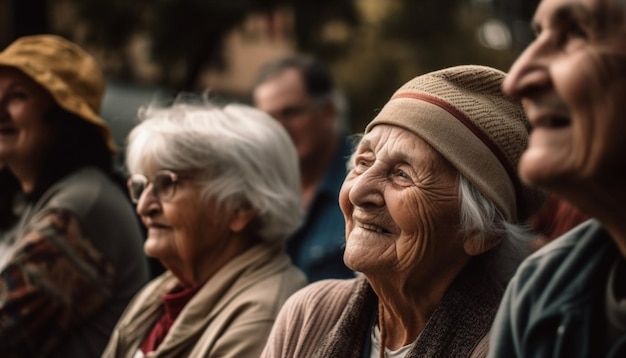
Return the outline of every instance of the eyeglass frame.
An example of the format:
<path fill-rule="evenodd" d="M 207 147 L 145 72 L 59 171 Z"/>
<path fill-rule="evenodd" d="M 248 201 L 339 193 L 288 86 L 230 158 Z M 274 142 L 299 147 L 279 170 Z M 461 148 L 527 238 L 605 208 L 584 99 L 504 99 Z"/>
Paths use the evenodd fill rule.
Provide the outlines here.
<path fill-rule="evenodd" d="M 319 110 L 329 98 L 324 97 L 312 99 L 308 104 L 293 105 L 289 105 L 277 111 L 272 112 L 268 112 L 271 116 L 277 120 L 282 123 L 289 123 L 301 117 L 305 114 Z"/>
<path fill-rule="evenodd" d="M 152 183 L 152 193 L 157 201 L 166 201 L 171 199 L 175 196 L 178 183 L 184 179 L 189 179 L 191 175 L 180 174 L 168 169 L 159 170 L 150 178 L 142 174 L 134 174 L 129 177 L 127 181 L 127 187 L 130 199 L 134 204 L 138 203 L 142 195 Z M 160 194 L 164 188 L 159 189 L 154 185 L 156 177 L 166 175 L 170 177 L 172 189 L 171 188 L 171 193 L 164 197 Z M 140 179 L 142 183 L 143 187 L 136 196 L 134 195 L 133 182 L 136 179 Z"/>

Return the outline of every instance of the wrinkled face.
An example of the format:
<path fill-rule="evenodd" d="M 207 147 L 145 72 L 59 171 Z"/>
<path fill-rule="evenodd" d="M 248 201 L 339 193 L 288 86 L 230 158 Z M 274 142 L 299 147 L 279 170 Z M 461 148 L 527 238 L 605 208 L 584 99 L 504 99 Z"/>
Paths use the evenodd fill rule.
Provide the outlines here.
<path fill-rule="evenodd" d="M 141 195 L 137 204 L 137 211 L 143 223 L 147 229 L 147 238 L 144 245 L 144 250 L 147 256 L 159 259 L 165 267 L 176 272 L 192 269 L 205 260 L 209 261 L 219 256 L 228 241 L 229 229 L 229 219 L 225 213 L 219 211 L 214 201 L 206 199 L 201 193 L 202 187 L 198 177 L 190 175 L 181 177 L 176 184 L 175 194 L 170 198 L 158 200 L 154 195 L 152 183 L 148 185 Z M 148 165 L 145 172 L 141 173 L 151 180 L 157 171 L 164 169 L 152 165 Z"/>
<path fill-rule="evenodd" d="M 346 220 L 346 248 L 343 261 L 351 268 L 366 274 L 407 275 L 435 280 L 457 265 L 464 265 L 468 259 L 462 248 L 464 242 L 459 233 L 459 203 L 457 185 L 457 171 L 427 143 L 413 133 L 395 126 L 377 124 L 361 141 L 353 157 L 353 169 L 349 172 L 341 189 L 339 201 Z"/>
<path fill-rule="evenodd" d="M 315 102 L 308 94 L 301 76 L 296 69 L 286 69 L 281 73 L 258 86 L 254 91 L 253 98 L 256 107 L 269 114 L 276 119 L 285 127 L 296 147 L 300 162 L 306 162 L 314 159 L 319 155 L 320 149 L 325 147 L 329 141 L 333 140 L 335 120 L 334 113 L 330 113 L 325 106 Z"/>
<path fill-rule="evenodd" d="M 626 32 L 623 1 L 611 0 L 543 0 L 535 13 L 533 24 L 537 36 L 512 67 L 503 87 L 505 92 L 522 98 L 526 112 L 533 128 L 528 148 L 521 159 L 519 167 L 522 179 L 527 183 L 562 192 L 573 191 L 586 183 L 622 182 L 626 177 L 626 146 L 626 117 Z"/>
<path fill-rule="evenodd" d="M 53 139 L 54 128 L 44 121 L 44 115 L 54 107 L 54 101 L 51 95 L 42 87 L 19 70 L 0 66 L 0 161 L 5 162 L 10 166 L 15 165 L 23 166 L 30 163 L 37 163 L 42 159 Z"/>

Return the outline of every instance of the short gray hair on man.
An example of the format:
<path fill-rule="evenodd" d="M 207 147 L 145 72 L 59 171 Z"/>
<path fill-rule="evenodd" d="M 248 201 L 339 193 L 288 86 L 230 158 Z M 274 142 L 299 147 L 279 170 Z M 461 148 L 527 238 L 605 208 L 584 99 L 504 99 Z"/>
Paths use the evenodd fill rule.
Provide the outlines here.
<path fill-rule="evenodd" d="M 127 142 L 126 163 L 130 174 L 144 173 L 149 164 L 175 171 L 193 171 L 199 173 L 204 181 L 203 198 L 214 198 L 220 207 L 230 211 L 241 207 L 251 207 L 257 211 L 257 217 L 253 222 L 258 229 L 256 233 L 263 241 L 281 244 L 299 227 L 301 218 L 300 176 L 296 151 L 290 137 L 280 124 L 264 112 L 244 104 L 230 104 L 219 106 L 206 100 L 201 103 L 178 102 L 168 107 L 148 106 L 140 110 L 140 123 L 130 132 Z"/>
<path fill-rule="evenodd" d="M 529 226 L 525 225 L 507 222 L 493 203 L 471 183 L 463 175 L 459 174 L 458 179 L 460 207 L 461 230 L 467 235 L 478 235 L 482 239 L 497 237 L 503 237 L 502 242 L 495 248 L 483 254 L 489 271 L 498 282 L 504 286 L 508 282 L 523 259 L 530 253 L 528 245 L 533 236 Z"/>
<path fill-rule="evenodd" d="M 290 70 L 295 70 L 300 74 L 302 81 L 307 93 L 317 106 L 329 103 L 335 108 L 336 114 L 335 129 L 339 132 L 349 132 L 349 111 L 347 99 L 344 94 L 337 85 L 330 68 L 316 56 L 304 54 L 292 54 L 274 60 L 263 66 L 253 81 L 251 88 L 253 92 L 256 88 L 274 78 L 285 71 Z"/>

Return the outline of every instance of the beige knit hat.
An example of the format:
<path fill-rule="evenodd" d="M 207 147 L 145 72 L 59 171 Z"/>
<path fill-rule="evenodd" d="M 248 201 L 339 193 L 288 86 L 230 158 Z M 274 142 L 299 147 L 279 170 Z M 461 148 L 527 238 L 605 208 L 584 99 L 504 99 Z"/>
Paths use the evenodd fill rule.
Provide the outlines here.
<path fill-rule="evenodd" d="M 94 59 L 77 45 L 63 38 L 53 35 L 34 35 L 19 38 L 7 47 L 0 55 L 0 66 L 6 66 L 19 69 L 50 92 L 60 107 L 82 118 L 98 127 L 110 150 L 114 152 L 116 148 L 107 123 L 98 115 L 105 88 L 102 72 Z"/>
<path fill-rule="evenodd" d="M 517 174 L 517 164 L 527 144 L 530 125 L 524 114 L 521 103 L 505 96 L 500 89 L 505 73 L 489 67 L 468 65 L 448 68 L 416 77 L 399 88 L 375 118 L 367 126 L 366 133 L 379 124 L 389 124 L 401 127 L 418 135 L 432 146 L 497 206 L 506 219 L 513 222 L 523 221 L 539 209 L 545 197 L 543 192 L 522 185 Z"/>

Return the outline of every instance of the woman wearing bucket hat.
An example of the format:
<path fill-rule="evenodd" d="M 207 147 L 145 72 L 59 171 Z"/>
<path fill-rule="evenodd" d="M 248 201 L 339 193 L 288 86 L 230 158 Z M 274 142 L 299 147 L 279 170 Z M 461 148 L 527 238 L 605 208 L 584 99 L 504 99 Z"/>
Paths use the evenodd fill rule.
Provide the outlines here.
<path fill-rule="evenodd" d="M 49 35 L 38 35 L 19 38 L 0 53 L 0 348 L 2 357 L 95 357 L 100 355 L 118 318 L 128 302 L 149 277 L 142 249 L 141 230 L 129 200 L 116 182 L 112 162 L 115 147 L 106 124 L 97 114 L 104 91 L 104 81 L 100 70 L 93 58 L 76 45 L 60 37 Z"/>
<path fill-rule="evenodd" d="M 357 279 L 324 281 L 312 284 L 293 295 L 282 308 L 264 351 L 263 357 L 479 357 L 486 356 L 489 330 L 505 286 L 524 254 L 525 241 L 532 236 L 520 223 L 538 208 L 544 199 L 542 194 L 522 186 L 516 175 L 516 164 L 525 147 L 529 128 L 520 103 L 512 101 L 501 93 L 500 86 L 505 76 L 503 72 L 483 66 L 457 66 L 416 77 L 401 87 L 368 125 L 350 162 L 350 168 L 340 193 L 339 201 L 346 220 L 346 245 L 344 260 L 348 266 L 360 273 Z"/>

